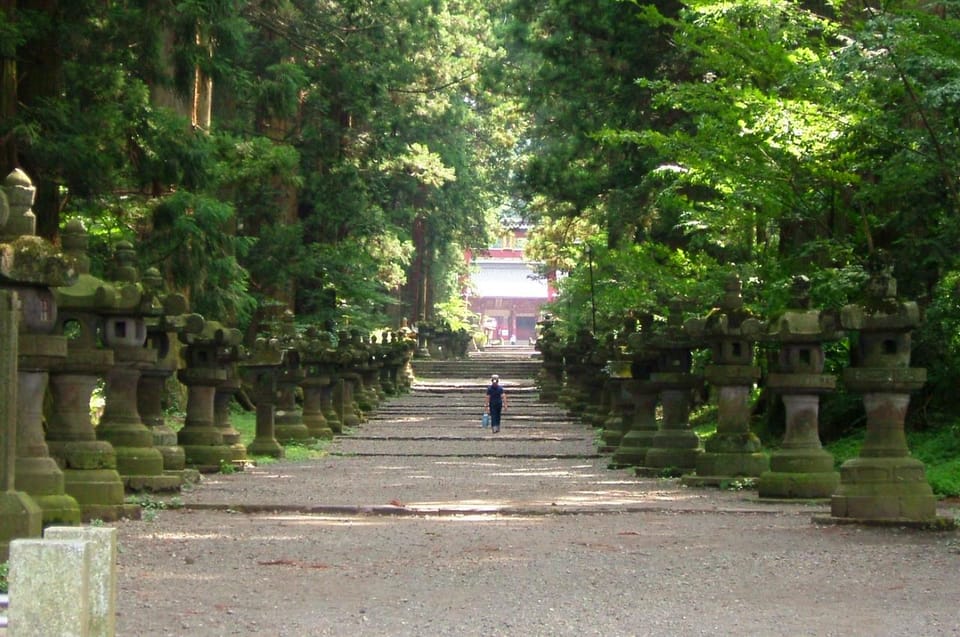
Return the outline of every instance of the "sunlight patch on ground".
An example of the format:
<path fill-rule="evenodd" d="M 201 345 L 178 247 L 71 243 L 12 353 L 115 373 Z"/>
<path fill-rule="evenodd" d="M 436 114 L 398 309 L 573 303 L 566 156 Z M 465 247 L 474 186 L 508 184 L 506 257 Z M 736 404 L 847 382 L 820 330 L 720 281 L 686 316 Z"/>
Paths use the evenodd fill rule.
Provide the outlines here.
<path fill-rule="evenodd" d="M 491 462 L 456 461 L 439 461 L 434 464 L 445 466 L 465 466 L 488 467 L 498 467 L 503 466 L 503 463 Z"/>
<path fill-rule="evenodd" d="M 279 515 L 269 516 L 264 519 L 297 525 L 324 526 L 383 526 L 391 521 L 387 518 L 372 518 L 367 516 L 359 517 L 334 517 L 300 514 L 298 515 Z"/>
<path fill-rule="evenodd" d="M 180 532 L 154 533 L 147 531 L 138 535 L 139 537 L 164 540 L 218 540 L 222 539 L 226 536 L 221 533 L 202 533 Z"/>
<path fill-rule="evenodd" d="M 529 472 L 520 471 L 518 472 L 499 472 L 491 474 L 492 475 L 500 477 L 568 477 L 580 476 L 580 474 L 562 470 L 550 471 L 543 470 L 545 471 Z"/>
<path fill-rule="evenodd" d="M 410 416 L 400 417 L 392 415 L 389 419 L 374 419 L 383 422 L 410 423 L 419 423 L 424 422 L 428 420 L 428 418 L 421 416 Z"/>

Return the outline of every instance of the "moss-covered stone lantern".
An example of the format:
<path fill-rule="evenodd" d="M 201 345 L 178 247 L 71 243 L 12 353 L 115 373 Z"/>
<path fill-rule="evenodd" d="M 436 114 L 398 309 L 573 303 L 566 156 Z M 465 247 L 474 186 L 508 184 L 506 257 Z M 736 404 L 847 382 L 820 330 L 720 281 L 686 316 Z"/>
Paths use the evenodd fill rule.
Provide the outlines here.
<path fill-rule="evenodd" d="M 732 274 L 725 282 L 725 292 L 718 306 L 705 317 L 689 321 L 685 325 L 693 337 L 703 339 L 711 346 L 712 361 L 705 370 L 706 381 L 714 388 L 717 398 L 717 431 L 704 442 L 704 452 L 698 456 L 695 475 L 684 476 L 684 483 L 689 485 L 718 486 L 737 477 L 758 477 L 769 468 L 769 462 L 759 439 L 750 429 L 750 399 L 753 386 L 760 378 L 760 368 L 754 364 L 754 344 L 760 337 L 764 326 L 743 307 L 740 278 Z"/>
<path fill-rule="evenodd" d="M 56 299 L 51 288 L 72 284 L 77 274 L 66 258 L 48 242 L 34 235 L 35 219 L 31 209 L 35 190 L 26 174 L 17 168 L 3 182 L 3 190 L 9 213 L 4 227 L 0 229 L 0 288 L 16 292 L 20 303 L 18 346 L 15 487 L 29 494 L 42 510 L 44 524 L 78 524 L 81 519 L 81 510 L 76 500 L 65 491 L 65 475 L 50 454 L 45 438 L 43 407 L 51 367 L 67 357 L 67 339 L 55 332 L 57 317 Z"/>

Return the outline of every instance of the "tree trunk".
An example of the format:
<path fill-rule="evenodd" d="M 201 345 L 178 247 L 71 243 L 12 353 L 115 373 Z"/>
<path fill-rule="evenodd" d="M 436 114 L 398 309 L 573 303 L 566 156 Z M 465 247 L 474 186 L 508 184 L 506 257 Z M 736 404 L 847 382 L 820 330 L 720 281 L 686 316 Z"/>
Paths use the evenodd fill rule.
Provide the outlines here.
<path fill-rule="evenodd" d="M 0 178 L 4 177 L 18 166 L 15 140 L 10 131 L 16 114 L 17 90 L 17 68 L 15 56 L 9 57 L 0 57 Z M 16 18 L 17 0 L 0 0 L 0 10 L 8 22 L 13 22 Z"/>
<path fill-rule="evenodd" d="M 62 88 L 62 74 L 63 56 L 55 26 L 54 30 L 41 33 L 24 44 L 19 50 L 17 101 L 29 105 L 45 99 L 56 99 Z M 30 162 L 28 157 L 21 155 L 20 159 L 25 171 L 29 174 L 37 189 L 36 201 L 32 207 L 37 219 L 37 235 L 54 241 L 59 231 L 61 201 L 59 183 Z M 19 9 L 49 15 L 52 24 L 60 25 L 60 0 L 19 0 Z"/>

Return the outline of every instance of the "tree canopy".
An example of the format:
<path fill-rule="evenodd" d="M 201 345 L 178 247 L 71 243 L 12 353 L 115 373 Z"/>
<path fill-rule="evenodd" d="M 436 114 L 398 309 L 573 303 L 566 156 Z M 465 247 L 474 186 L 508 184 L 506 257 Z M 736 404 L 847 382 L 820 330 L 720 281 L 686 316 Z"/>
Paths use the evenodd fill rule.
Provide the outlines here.
<path fill-rule="evenodd" d="M 811 276 L 815 304 L 836 309 L 859 294 L 866 259 L 881 252 L 891 258 L 902 294 L 919 300 L 930 317 L 918 337 L 919 363 L 931 366 L 931 387 L 939 391 L 960 381 L 957 297 L 960 127 L 960 2 L 840 0 L 688 0 L 349 0 L 2 0 L 0 15 L 0 154 L 7 170 L 20 164 L 40 186 L 36 209 L 40 232 L 53 239 L 65 217 L 82 216 L 94 232 L 95 258 L 102 260 L 108 239 L 136 238 L 144 265 L 160 265 L 171 284 L 188 293 L 196 310 L 242 326 L 264 299 L 281 300 L 306 320 L 366 326 L 432 318 L 437 307 L 459 307 L 465 251 L 486 245 L 503 213 L 532 223 L 528 254 L 550 271 L 563 271 L 560 299 L 553 308 L 569 334 L 592 323 L 592 298 L 600 331 L 618 329 L 626 311 L 663 312 L 670 296 L 714 299 L 727 272 L 740 273 L 749 305 L 766 315 L 783 307 L 793 275 Z"/>

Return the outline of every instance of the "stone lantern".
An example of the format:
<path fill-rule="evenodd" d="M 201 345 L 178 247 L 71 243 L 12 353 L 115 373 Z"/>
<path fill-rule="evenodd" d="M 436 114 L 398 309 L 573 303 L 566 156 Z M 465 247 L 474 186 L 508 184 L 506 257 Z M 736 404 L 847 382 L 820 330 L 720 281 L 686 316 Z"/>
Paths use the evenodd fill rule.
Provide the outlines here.
<path fill-rule="evenodd" d="M 296 401 L 297 389 L 307 379 L 307 371 L 303 366 L 302 348 L 305 344 L 295 325 L 293 312 L 284 309 L 278 323 L 272 326 L 275 335 L 282 347 L 290 350 L 277 378 L 278 388 L 278 399 L 275 416 L 275 435 L 282 445 L 293 443 L 304 445 L 310 445 L 316 443 L 303 419 L 303 413 Z"/>
<path fill-rule="evenodd" d="M 138 410 L 138 388 L 142 372 L 156 364 L 157 352 L 146 347 L 147 339 L 146 318 L 162 314 L 162 306 L 153 293 L 142 286 L 135 263 L 137 255 L 131 243 L 121 240 L 114 247 L 113 282 L 118 291 L 117 304 L 102 309 L 104 318 L 103 338 L 106 345 L 113 353 L 114 363 L 106 372 L 104 413 L 97 428 L 97 438 L 112 443 L 117 455 L 117 467 L 127 489 L 135 491 L 178 491 L 181 485 L 182 476 L 165 474 L 163 455 L 154 445 L 153 432 L 143 423 Z"/>
<path fill-rule="evenodd" d="M 401 393 L 402 389 L 400 378 L 400 374 L 403 364 L 403 353 L 404 347 L 399 343 L 400 333 L 387 331 L 382 334 L 380 345 L 382 362 L 380 384 L 384 391 L 386 396 L 395 396 Z"/>
<path fill-rule="evenodd" d="M 179 334 L 196 334 L 202 330 L 204 322 L 200 315 L 188 313 L 187 301 L 181 294 L 165 294 L 163 298 L 162 313 L 145 318 L 147 334 L 146 347 L 156 352 L 156 362 L 141 371 L 137 394 L 138 402 L 138 411 L 144 423 L 152 432 L 155 448 L 162 454 L 165 473 L 182 475 L 184 480 L 197 480 L 195 475 L 187 475 L 191 470 L 187 470 L 185 451 L 178 443 L 177 434 L 166 422 L 163 409 L 163 398 L 167 382 L 176 372 L 181 364 L 178 346 Z M 160 272 L 155 268 L 149 268 L 142 277 L 144 287 L 160 298 L 164 286 Z"/>
<path fill-rule="evenodd" d="M 139 507 L 125 502 L 124 482 L 117 470 L 116 452 L 110 442 L 98 439 L 90 414 L 90 400 L 97 383 L 111 368 L 114 362 L 113 351 L 103 345 L 102 339 L 105 313 L 117 309 L 119 302 L 119 292 L 115 287 L 90 274 L 90 262 L 87 254 L 88 236 L 82 221 L 75 219 L 66 224 L 61 234 L 62 247 L 79 275 L 72 285 L 54 288 L 58 309 L 58 333 L 68 336 L 68 357 L 54 363 L 50 371 L 51 410 L 48 417 L 46 438 L 52 455 L 63 468 L 67 491 L 79 502 L 84 520 L 114 521 L 123 517 L 138 517 Z"/>
<path fill-rule="evenodd" d="M 683 316 L 683 300 L 674 298 L 669 304 L 667 323 L 654 330 L 649 340 L 649 346 L 656 356 L 655 366 L 649 377 L 652 384 L 658 391 L 662 409 L 662 425 L 654 435 L 643 466 L 638 472 L 680 474 L 695 469 L 697 459 L 702 452 L 697 434 L 692 430 L 689 420 L 693 392 L 702 388 L 703 378 L 692 372 L 692 352 L 699 344 L 684 327 Z"/>
<path fill-rule="evenodd" d="M 76 500 L 65 492 L 65 475 L 50 455 L 44 432 L 43 403 L 48 384 L 50 367 L 67 357 L 67 339 L 54 333 L 57 316 L 56 300 L 51 288 L 71 284 L 77 275 L 62 254 L 46 241 L 34 235 L 35 219 L 31 209 L 35 190 L 26 174 L 17 169 L 4 179 L 3 188 L 8 214 L 5 226 L 0 231 L 0 288 L 16 292 L 20 303 L 17 351 L 17 401 L 15 487 L 27 493 L 42 510 L 43 524 L 78 524 L 81 519 L 81 510 Z"/>
<path fill-rule="evenodd" d="M 307 374 L 301 384 L 303 392 L 303 420 L 311 436 L 318 439 L 332 439 L 335 433 L 326 416 L 324 402 L 330 403 L 335 350 L 332 345 L 332 335 L 310 326 L 305 333 L 302 351 L 302 362 Z"/>
<path fill-rule="evenodd" d="M 549 315 L 539 322 L 540 329 L 535 349 L 540 352 L 542 360 L 542 367 L 538 375 L 539 402 L 555 402 L 559 400 L 559 395 L 563 382 L 563 356 L 560 342 L 555 330 L 555 320 Z"/>
<path fill-rule="evenodd" d="M 354 350 L 348 333 L 344 331 L 338 332 L 336 376 L 338 380 L 334 390 L 333 401 L 340 420 L 344 428 L 355 428 L 364 420 L 354 395 L 360 381 L 355 369 L 357 354 Z"/>
<path fill-rule="evenodd" d="M 587 353 L 585 366 L 586 376 L 586 388 L 584 409 L 580 415 L 584 423 L 593 427 L 602 428 L 606 421 L 610 408 L 610 392 L 608 386 L 609 376 L 607 364 L 614 356 L 614 334 L 607 334 L 603 341 L 599 341 L 595 348 Z"/>
<path fill-rule="evenodd" d="M 194 333 L 181 333 L 180 337 L 186 346 L 180 351 L 186 366 L 177 372 L 178 378 L 188 389 L 186 414 L 183 427 L 178 433 L 178 443 L 184 448 L 186 465 L 204 473 L 218 473 L 224 465 L 234 465 L 235 452 L 232 446 L 236 443 L 225 441 L 222 430 L 216 426 L 215 411 L 216 388 L 228 380 L 227 366 L 242 357 L 240 351 L 242 336 L 239 330 L 224 326 L 218 322 L 206 320 L 201 331 Z"/>
<path fill-rule="evenodd" d="M 15 539 L 40 537 L 42 531 L 43 511 L 26 492 L 15 490 L 15 479 L 17 414 L 17 359 L 19 300 L 15 292 L 0 288 L 0 560 L 8 560 L 10 542 Z M 3 214 L 7 211 L 5 195 L 0 194 L 0 225 L 4 220 Z"/>
<path fill-rule="evenodd" d="M 615 336 L 608 351 L 611 355 L 604 369 L 607 379 L 604 385 L 604 391 L 608 409 L 601 422 L 602 430 L 599 449 L 600 453 L 611 453 L 617 450 L 624 436 L 630 430 L 633 417 L 633 402 L 625 387 L 632 377 L 632 361 L 628 352 L 628 338 L 636 332 L 637 322 L 633 316 L 628 316 L 624 322 L 623 330 Z M 612 462 L 610 468 L 617 468 Z"/>
<path fill-rule="evenodd" d="M 768 328 L 767 339 L 781 345 L 775 369 L 768 374 L 767 387 L 781 396 L 785 410 L 786 427 L 782 446 L 770 455 L 770 470 L 762 473 L 758 482 L 759 496 L 765 498 L 827 498 L 833 494 L 839 482 L 832 455 L 822 448 L 819 437 L 819 397 L 835 388 L 835 377 L 823 373 L 824 361 L 823 342 L 842 337 L 835 315 L 810 308 L 809 279 L 801 276 L 794 279 L 791 305 L 782 315 L 771 321 Z"/>
<path fill-rule="evenodd" d="M 684 476 L 684 485 L 718 486 L 731 479 L 739 477 L 758 477 L 769 468 L 769 461 L 757 436 L 750 431 L 750 397 L 752 389 L 760 376 L 760 369 L 754 363 L 754 344 L 761 336 L 762 324 L 744 309 L 739 278 L 732 274 L 725 283 L 725 292 L 718 307 L 705 317 L 687 322 L 685 326 L 694 338 L 703 338 L 711 347 L 712 361 L 705 371 L 706 380 L 717 391 L 718 407 L 718 423 L 716 432 L 704 442 L 704 452 L 697 457 L 696 475 Z"/>
<path fill-rule="evenodd" d="M 275 436 L 275 413 L 278 395 L 278 381 L 282 368 L 292 365 L 299 367 L 299 361 L 288 361 L 287 357 L 297 357 L 296 351 L 285 348 L 279 340 L 269 335 L 262 334 L 257 336 L 249 350 L 249 355 L 241 361 L 239 365 L 244 382 L 252 387 L 252 397 L 256 407 L 256 423 L 255 438 L 247 448 L 248 454 L 278 458 L 283 458 L 286 452 Z"/>
<path fill-rule="evenodd" d="M 859 457 L 848 460 L 840 467 L 840 486 L 832 498 L 831 513 L 835 519 L 876 523 L 928 523 L 936 520 L 936 499 L 926 479 L 924 463 L 910 456 L 905 434 L 904 423 L 911 392 L 920 389 L 926 381 L 926 369 L 910 367 L 912 330 L 920 323 L 920 313 L 916 302 L 898 300 L 896 284 L 889 267 L 877 260 L 868 263 L 870 271 L 865 303 L 847 305 L 841 311 L 841 324 L 845 329 L 856 332 L 856 339 L 851 350 L 852 366 L 843 370 L 843 382 L 848 390 L 862 394 L 866 415 L 866 433 Z"/>
<path fill-rule="evenodd" d="M 354 396 L 361 413 L 366 414 L 374 411 L 379 401 L 379 397 L 372 383 L 377 374 L 371 351 L 370 345 L 358 330 L 350 330 L 350 342 L 354 355 L 353 373 L 355 373 Z"/>
<path fill-rule="evenodd" d="M 574 337 L 568 339 L 563 348 L 563 354 L 565 377 L 564 386 L 560 394 L 561 402 L 573 416 L 581 416 L 586 408 L 586 400 L 588 392 L 587 383 L 590 356 L 596 345 L 596 341 L 590 330 L 580 329 Z"/>
<path fill-rule="evenodd" d="M 657 370 L 656 352 L 650 348 L 653 326 L 653 314 L 644 313 L 639 316 L 638 322 L 639 330 L 630 334 L 628 351 L 630 358 L 631 379 L 625 383 L 624 390 L 632 405 L 632 420 L 613 455 L 610 464 L 612 468 L 633 467 L 639 472 L 646 462 L 646 456 L 653 443 L 654 438 L 658 430 L 656 419 L 656 408 L 658 400 L 658 388 L 650 379 L 651 374 Z"/>

